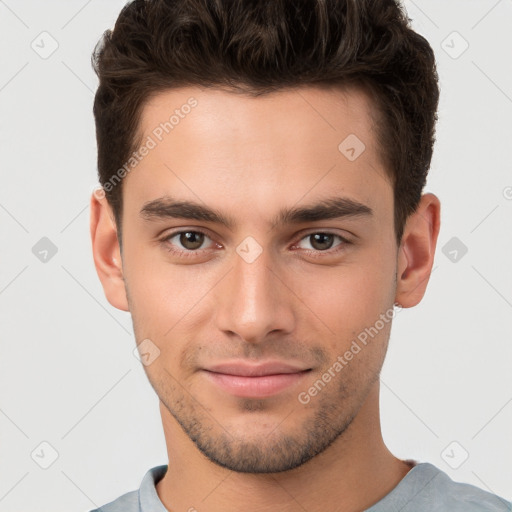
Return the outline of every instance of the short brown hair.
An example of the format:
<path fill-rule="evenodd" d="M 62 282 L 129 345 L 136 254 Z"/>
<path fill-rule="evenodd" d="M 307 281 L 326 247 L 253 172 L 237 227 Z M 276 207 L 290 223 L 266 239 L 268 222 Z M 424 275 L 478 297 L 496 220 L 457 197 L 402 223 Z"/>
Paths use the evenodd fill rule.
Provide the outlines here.
<path fill-rule="evenodd" d="M 123 8 L 112 30 L 106 30 L 93 52 L 92 62 L 99 79 L 94 105 L 98 153 L 99 181 L 104 187 L 140 144 L 139 124 L 144 103 L 154 94 L 183 86 L 215 87 L 232 89 L 254 95 L 305 85 L 357 85 L 370 92 L 379 115 L 378 138 L 386 168 L 394 187 L 394 218 L 397 243 L 401 240 L 406 219 L 418 206 L 432 158 L 439 92 L 434 53 L 428 42 L 410 28 L 409 20 L 396 0 L 133 0 Z M 114 212 L 120 237 L 122 202 L 122 182 L 107 189 L 106 196 Z"/>

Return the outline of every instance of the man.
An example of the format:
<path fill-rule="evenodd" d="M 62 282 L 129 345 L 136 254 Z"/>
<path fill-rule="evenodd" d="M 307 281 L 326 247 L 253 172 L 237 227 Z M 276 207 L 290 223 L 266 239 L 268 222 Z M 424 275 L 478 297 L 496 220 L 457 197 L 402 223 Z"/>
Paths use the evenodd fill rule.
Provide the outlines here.
<path fill-rule="evenodd" d="M 136 340 L 148 379 L 158 396 L 170 464 L 148 470 L 138 491 L 131 492 L 98 509 L 104 511 L 344 511 L 510 511 L 510 502 L 470 485 L 456 483 L 432 464 L 396 458 L 383 443 L 379 415 L 379 377 L 387 349 L 392 319 L 399 309 L 416 306 L 423 297 L 431 271 L 440 223 L 440 202 L 433 193 L 422 194 L 431 160 L 439 92 L 433 52 L 425 39 L 413 32 L 399 6 L 392 0 L 264 1 L 147 0 L 128 3 L 95 52 L 94 63 L 100 82 L 94 103 L 101 191 L 91 198 L 91 231 L 95 264 L 107 298 L 114 307 L 131 312 Z"/>

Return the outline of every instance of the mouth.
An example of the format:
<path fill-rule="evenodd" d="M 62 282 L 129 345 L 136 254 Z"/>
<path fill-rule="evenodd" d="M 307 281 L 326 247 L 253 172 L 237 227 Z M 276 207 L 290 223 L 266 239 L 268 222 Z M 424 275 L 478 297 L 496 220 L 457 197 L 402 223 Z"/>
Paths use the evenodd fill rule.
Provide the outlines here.
<path fill-rule="evenodd" d="M 215 365 L 203 370 L 204 376 L 217 387 L 233 396 L 249 398 L 265 398 L 273 396 L 290 388 L 300 381 L 310 372 L 312 368 L 303 368 L 278 361 L 273 361 L 256 365 L 243 362 L 234 362 Z"/>

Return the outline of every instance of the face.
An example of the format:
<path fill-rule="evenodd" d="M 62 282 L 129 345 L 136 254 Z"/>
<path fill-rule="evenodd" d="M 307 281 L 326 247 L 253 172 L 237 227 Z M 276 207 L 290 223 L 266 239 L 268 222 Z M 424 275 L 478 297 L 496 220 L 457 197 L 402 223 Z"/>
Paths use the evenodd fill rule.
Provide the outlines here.
<path fill-rule="evenodd" d="M 144 107 L 141 125 L 144 143 L 156 143 L 123 181 L 122 272 L 137 343 L 145 342 L 158 357 L 144 368 L 165 412 L 212 462 L 239 472 L 276 472 L 295 468 L 324 450 L 345 432 L 377 381 L 387 348 L 396 289 L 397 250 L 393 225 L 393 189 L 382 162 L 371 117 L 372 105 L 361 91 L 308 88 L 281 91 L 256 98 L 218 90 L 202 91 L 196 88 L 185 88 L 158 94 Z M 164 124 L 176 110 L 171 128 Z"/>

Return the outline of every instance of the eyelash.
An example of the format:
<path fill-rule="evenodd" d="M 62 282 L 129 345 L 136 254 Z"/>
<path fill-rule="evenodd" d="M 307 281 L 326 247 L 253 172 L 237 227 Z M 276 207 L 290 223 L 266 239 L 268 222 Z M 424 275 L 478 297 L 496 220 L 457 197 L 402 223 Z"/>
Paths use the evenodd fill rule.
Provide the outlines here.
<path fill-rule="evenodd" d="M 293 244 L 295 246 L 303 240 L 315 234 L 331 235 L 340 239 L 341 243 L 330 249 L 324 251 L 308 249 L 301 249 L 307 254 L 314 257 L 321 257 L 325 254 L 332 255 L 342 251 L 346 245 L 352 244 L 349 240 L 336 233 L 333 233 L 329 231 L 313 231 L 302 236 L 297 242 Z M 168 252 L 183 257 L 196 257 L 199 252 L 206 250 L 206 249 L 187 250 L 175 249 L 168 242 L 177 235 L 190 232 L 202 234 L 206 237 L 211 238 L 206 232 L 199 229 L 188 229 L 186 230 L 181 230 L 170 233 L 160 240 L 160 241 Z"/>

